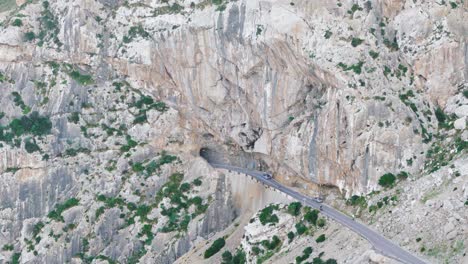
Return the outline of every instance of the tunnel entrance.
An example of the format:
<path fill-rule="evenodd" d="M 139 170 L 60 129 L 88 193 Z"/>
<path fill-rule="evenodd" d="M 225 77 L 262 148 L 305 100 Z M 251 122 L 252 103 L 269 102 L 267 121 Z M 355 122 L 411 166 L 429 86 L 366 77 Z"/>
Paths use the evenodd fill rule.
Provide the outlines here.
<path fill-rule="evenodd" d="M 243 152 L 245 151 L 231 149 L 227 149 L 220 146 L 219 148 L 210 146 L 210 147 L 205 146 L 200 149 L 199 154 L 205 160 L 210 163 L 230 165 L 255 170 L 264 170 L 268 167 L 264 161 L 255 153 Z"/>

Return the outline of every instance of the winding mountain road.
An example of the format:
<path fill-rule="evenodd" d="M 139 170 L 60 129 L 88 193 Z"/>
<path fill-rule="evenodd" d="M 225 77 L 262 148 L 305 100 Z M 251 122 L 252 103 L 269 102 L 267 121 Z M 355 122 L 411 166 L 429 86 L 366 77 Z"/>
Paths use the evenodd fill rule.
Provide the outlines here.
<path fill-rule="evenodd" d="M 282 185 L 273 179 L 267 179 L 263 177 L 264 172 L 223 164 L 214 163 L 210 163 L 214 168 L 223 169 L 234 171 L 252 176 L 257 180 L 268 186 L 286 194 L 295 199 L 308 206 L 318 209 L 322 206 L 321 213 L 342 224 L 358 234 L 370 242 L 377 251 L 384 255 L 404 263 L 411 264 L 424 264 L 425 262 L 397 245 L 370 228 L 362 224 L 333 208 L 323 203 L 317 203 L 314 199 L 299 193 L 289 188 Z"/>

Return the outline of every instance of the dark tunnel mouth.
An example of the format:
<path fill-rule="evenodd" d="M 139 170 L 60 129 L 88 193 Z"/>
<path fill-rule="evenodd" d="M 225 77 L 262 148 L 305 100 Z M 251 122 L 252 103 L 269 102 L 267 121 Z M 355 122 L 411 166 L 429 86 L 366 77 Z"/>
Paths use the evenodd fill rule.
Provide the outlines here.
<path fill-rule="evenodd" d="M 203 147 L 201 148 L 200 148 L 199 152 L 199 156 L 206 160 L 206 161 L 210 163 L 211 162 L 214 160 L 211 158 L 210 157 L 210 152 L 214 152 L 214 151 L 207 147 Z"/>

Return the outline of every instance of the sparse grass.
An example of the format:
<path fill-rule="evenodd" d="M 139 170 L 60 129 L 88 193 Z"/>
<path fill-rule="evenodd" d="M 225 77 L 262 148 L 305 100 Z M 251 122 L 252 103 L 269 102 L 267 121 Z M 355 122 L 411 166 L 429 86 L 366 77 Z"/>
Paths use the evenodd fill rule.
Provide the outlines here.
<path fill-rule="evenodd" d="M 433 190 L 426 192 L 423 196 L 420 201 L 424 204 L 429 200 L 430 200 L 438 196 L 441 192 L 440 190 Z"/>

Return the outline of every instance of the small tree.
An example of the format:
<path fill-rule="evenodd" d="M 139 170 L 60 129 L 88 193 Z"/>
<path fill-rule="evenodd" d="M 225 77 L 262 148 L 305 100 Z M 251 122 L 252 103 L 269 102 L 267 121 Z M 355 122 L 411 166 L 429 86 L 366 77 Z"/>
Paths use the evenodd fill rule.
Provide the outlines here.
<path fill-rule="evenodd" d="M 23 25 L 22 20 L 17 18 L 17 19 L 14 20 L 12 24 L 13 26 L 17 27 L 21 27 Z"/>
<path fill-rule="evenodd" d="M 390 173 L 387 173 L 380 177 L 378 184 L 382 186 L 383 187 L 392 187 L 394 184 L 396 180 L 396 178 L 394 174 Z"/>
<path fill-rule="evenodd" d="M 303 234 L 307 231 L 307 227 L 301 222 L 300 222 L 296 224 L 295 227 L 298 235 L 302 235 Z"/>
<path fill-rule="evenodd" d="M 24 35 L 24 40 L 28 42 L 29 42 L 33 41 L 36 37 L 35 33 L 33 32 L 26 32 Z"/>
<path fill-rule="evenodd" d="M 359 38 L 353 38 L 351 42 L 351 45 L 354 47 L 356 47 L 361 44 L 364 40 Z"/>
<path fill-rule="evenodd" d="M 319 212 L 318 210 L 313 210 L 308 212 L 304 215 L 304 219 L 310 223 L 312 223 L 314 225 L 318 224 L 317 223 L 318 216 Z"/>
<path fill-rule="evenodd" d="M 222 255 L 222 259 L 223 263 L 229 263 L 231 262 L 233 257 L 231 253 L 231 252 L 226 250 Z"/>
<path fill-rule="evenodd" d="M 403 180 L 407 179 L 409 175 L 407 172 L 403 171 L 402 170 L 399 174 L 398 172 L 397 178 L 398 176 L 398 179 Z"/>
<path fill-rule="evenodd" d="M 324 234 L 323 234 L 319 236 L 316 240 L 317 244 L 318 243 L 324 242 L 326 238 Z"/>
<path fill-rule="evenodd" d="M 293 202 L 289 204 L 287 209 L 288 213 L 294 216 L 296 216 L 300 214 L 300 211 L 302 206 L 300 202 Z"/>

